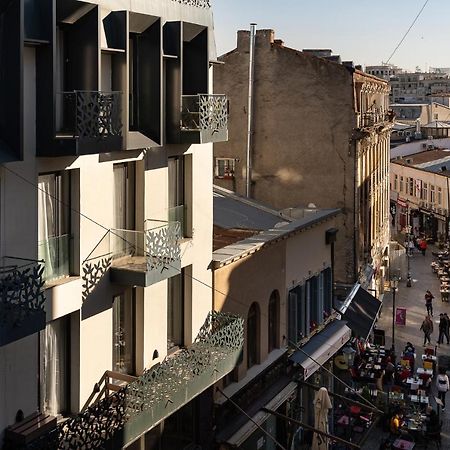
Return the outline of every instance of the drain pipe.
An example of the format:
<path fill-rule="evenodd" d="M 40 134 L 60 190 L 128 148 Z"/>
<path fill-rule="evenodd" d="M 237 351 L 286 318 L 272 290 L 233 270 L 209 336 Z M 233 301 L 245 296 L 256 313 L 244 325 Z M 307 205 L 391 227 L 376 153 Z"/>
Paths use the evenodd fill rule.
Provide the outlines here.
<path fill-rule="evenodd" d="M 255 44 L 255 31 L 256 23 L 250 23 L 250 41 L 249 64 L 248 91 L 248 113 L 247 136 L 246 161 L 246 197 L 250 199 L 251 189 L 252 160 L 251 152 L 253 132 L 253 101 L 254 79 L 254 66 Z"/>

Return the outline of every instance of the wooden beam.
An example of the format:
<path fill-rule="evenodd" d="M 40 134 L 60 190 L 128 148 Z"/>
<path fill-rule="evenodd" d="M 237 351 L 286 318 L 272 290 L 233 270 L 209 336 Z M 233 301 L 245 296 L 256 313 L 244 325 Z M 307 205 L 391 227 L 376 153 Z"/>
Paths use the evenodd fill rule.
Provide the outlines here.
<path fill-rule="evenodd" d="M 355 449 L 359 450 L 362 448 L 358 445 L 350 442 L 338 437 L 325 432 L 319 430 L 295 419 L 289 418 L 289 417 L 275 411 L 271 410 L 267 408 L 262 408 L 262 410 L 282 419 L 291 422 L 304 428 L 315 432 L 316 433 L 329 438 L 331 440 L 336 441 Z"/>

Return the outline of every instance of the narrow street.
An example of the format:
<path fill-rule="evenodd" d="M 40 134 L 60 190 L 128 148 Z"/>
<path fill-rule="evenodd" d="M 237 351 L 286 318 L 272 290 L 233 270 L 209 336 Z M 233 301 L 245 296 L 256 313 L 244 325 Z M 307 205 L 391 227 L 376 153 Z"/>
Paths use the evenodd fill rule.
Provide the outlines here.
<path fill-rule="evenodd" d="M 442 302 L 439 291 L 440 285 L 437 276 L 432 271 L 430 265 L 434 258 L 431 252 L 435 250 L 434 247 L 430 246 L 425 257 L 417 251 L 410 259 L 411 273 L 413 281 L 411 288 L 406 286 L 406 280 L 400 281 L 396 296 L 396 307 L 406 307 L 406 326 L 395 326 L 395 347 L 398 359 L 407 342 L 412 342 L 416 349 L 416 367 L 421 367 L 420 363 L 423 352 L 423 334 L 420 328 L 426 314 L 424 295 L 427 289 L 431 291 L 435 298 L 433 302 L 433 315 L 434 329 L 431 339 L 432 345 L 437 345 L 439 315 L 442 311 L 450 314 L 450 303 Z M 386 347 L 390 347 L 392 343 L 392 308 L 393 298 L 391 292 L 386 292 L 381 316 L 376 326 L 380 329 L 384 329 L 386 333 Z M 442 449 L 450 449 L 450 407 L 440 414 L 443 422 L 442 433 Z M 380 433 L 380 428 L 375 428 L 363 446 L 363 450 L 378 450 L 380 444 L 387 433 Z M 450 355 L 450 345 L 444 344 L 437 347 L 437 355 Z M 431 405 L 437 410 L 434 396 L 431 400 Z M 430 443 L 429 448 L 434 449 L 436 444 Z M 433 390 L 435 386 L 433 379 Z"/>

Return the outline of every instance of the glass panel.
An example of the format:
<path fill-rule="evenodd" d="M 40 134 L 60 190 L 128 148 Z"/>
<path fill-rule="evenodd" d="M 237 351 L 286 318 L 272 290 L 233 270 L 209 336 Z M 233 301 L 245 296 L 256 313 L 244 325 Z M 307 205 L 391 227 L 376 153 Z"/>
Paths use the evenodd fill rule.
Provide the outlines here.
<path fill-rule="evenodd" d="M 179 205 L 181 206 L 173 207 L 168 209 L 168 221 L 171 222 L 179 222 L 180 224 L 181 235 L 185 237 L 185 229 L 186 219 L 185 221 L 186 207 L 183 205 Z"/>
<path fill-rule="evenodd" d="M 113 370 L 117 372 L 129 374 L 134 374 L 134 307 L 132 294 L 128 293 L 113 297 Z"/>
<path fill-rule="evenodd" d="M 69 276 L 70 274 L 70 235 L 64 235 L 62 236 L 54 237 L 38 242 L 38 260 L 44 260 L 44 270 L 43 277 L 46 282 L 56 279 Z"/>

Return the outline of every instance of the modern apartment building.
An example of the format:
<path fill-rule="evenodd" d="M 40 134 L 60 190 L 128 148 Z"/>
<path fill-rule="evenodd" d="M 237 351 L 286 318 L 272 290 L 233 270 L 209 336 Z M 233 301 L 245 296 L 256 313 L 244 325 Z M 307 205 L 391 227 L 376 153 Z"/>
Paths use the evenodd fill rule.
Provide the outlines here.
<path fill-rule="evenodd" d="M 19 0 L 0 3 L 0 254 L 3 263 L 0 273 L 0 434 L 11 448 L 187 448 L 196 444 L 208 448 L 210 437 L 201 431 L 202 415 L 208 416 L 213 384 L 234 367 L 243 343 L 243 322 L 237 317 L 212 311 L 212 276 L 208 268 L 212 252 L 212 142 L 227 139 L 227 98 L 212 93 L 212 66 L 216 61 L 211 7 L 208 0 L 163 0 L 151 1 L 102 0 L 89 2 L 69 0 Z"/>
<path fill-rule="evenodd" d="M 371 75 L 373 75 L 379 78 L 386 79 L 384 80 L 389 81 L 391 77 L 395 76 L 403 72 L 403 69 L 399 68 L 399 67 L 392 64 L 384 64 L 380 65 L 366 66 L 365 68 L 365 72 Z"/>
<path fill-rule="evenodd" d="M 314 206 L 318 208 L 341 208 L 340 236 L 336 246 L 336 281 L 352 284 L 359 278 L 366 286 L 375 273 L 377 288 L 382 291 L 389 239 L 388 219 L 389 211 L 389 158 L 390 134 L 394 119 L 389 110 L 389 86 L 386 81 L 357 70 L 350 64 L 340 64 L 331 59 L 315 55 L 313 51 L 304 52 L 286 47 L 281 40 L 274 39 L 274 30 L 258 30 L 255 36 L 253 118 L 248 119 L 249 65 L 250 32 L 238 31 L 237 48 L 219 58 L 224 64 L 215 70 L 214 79 L 215 87 L 229 96 L 232 113 L 229 124 L 230 139 L 226 142 L 214 145 L 215 183 L 243 195 L 248 191 L 251 197 L 278 209 Z"/>

